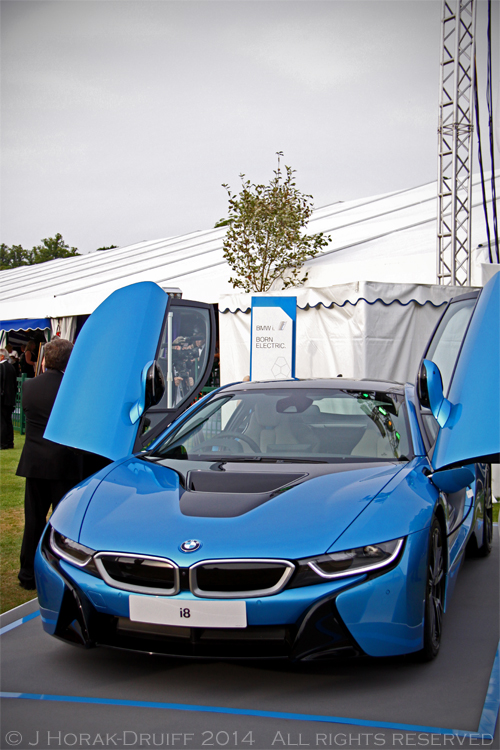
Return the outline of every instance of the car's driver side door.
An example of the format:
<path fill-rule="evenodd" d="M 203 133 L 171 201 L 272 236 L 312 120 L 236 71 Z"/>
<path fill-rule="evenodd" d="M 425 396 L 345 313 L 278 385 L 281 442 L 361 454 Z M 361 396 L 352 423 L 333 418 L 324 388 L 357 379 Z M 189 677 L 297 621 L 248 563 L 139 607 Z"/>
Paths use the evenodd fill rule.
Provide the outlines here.
<path fill-rule="evenodd" d="M 173 299 L 154 282 L 140 282 L 115 291 L 92 314 L 86 322 L 76 342 L 45 432 L 46 439 L 114 460 L 139 450 L 152 440 L 190 404 L 207 381 L 213 364 L 215 343 L 215 320 L 212 305 Z"/>

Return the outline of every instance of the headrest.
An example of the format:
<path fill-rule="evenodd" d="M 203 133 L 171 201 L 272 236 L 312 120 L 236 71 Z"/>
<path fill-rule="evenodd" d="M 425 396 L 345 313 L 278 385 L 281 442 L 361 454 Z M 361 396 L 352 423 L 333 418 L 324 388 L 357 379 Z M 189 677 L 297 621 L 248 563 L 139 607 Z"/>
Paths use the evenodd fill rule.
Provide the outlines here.
<path fill-rule="evenodd" d="M 258 400 L 256 405 L 255 414 L 257 422 L 261 427 L 268 428 L 272 428 L 276 427 L 280 420 L 280 416 L 276 411 L 275 404 L 271 402 L 271 403 L 266 399 Z"/>

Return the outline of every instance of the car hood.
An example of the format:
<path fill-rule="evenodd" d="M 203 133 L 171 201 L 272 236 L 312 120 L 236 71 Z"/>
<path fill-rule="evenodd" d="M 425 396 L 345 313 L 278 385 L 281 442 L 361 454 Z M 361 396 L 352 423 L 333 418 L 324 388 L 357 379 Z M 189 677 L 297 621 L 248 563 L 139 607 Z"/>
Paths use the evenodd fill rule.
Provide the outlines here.
<path fill-rule="evenodd" d="M 137 458 L 131 458 L 117 466 L 104 477 L 93 494 L 85 512 L 79 537 L 81 543 L 94 549 L 146 554 L 167 557 L 184 566 L 208 558 L 248 557 L 299 558 L 324 553 L 404 466 L 404 464 L 354 464 L 337 466 L 330 464 L 285 467 L 292 475 L 303 474 L 295 485 L 274 493 L 265 501 L 236 515 L 205 515 L 209 510 L 183 512 L 186 495 L 177 472 L 169 468 Z M 196 552 L 187 554 L 180 551 L 179 546 L 188 539 L 197 539 L 202 545 Z M 251 469 L 242 467 L 252 477 Z M 56 515 L 55 526 L 60 530 Z M 232 497 L 238 502 L 239 498 L 233 493 Z M 213 492 L 214 502 L 219 496 Z"/>

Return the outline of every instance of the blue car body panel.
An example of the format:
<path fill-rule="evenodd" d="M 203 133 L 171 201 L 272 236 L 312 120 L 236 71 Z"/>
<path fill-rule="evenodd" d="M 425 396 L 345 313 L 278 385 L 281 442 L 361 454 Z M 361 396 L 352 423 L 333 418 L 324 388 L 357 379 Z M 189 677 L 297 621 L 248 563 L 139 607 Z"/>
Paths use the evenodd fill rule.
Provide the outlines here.
<path fill-rule="evenodd" d="M 101 304 L 87 320 L 78 338 L 78 344 L 73 351 L 45 432 L 45 437 L 55 442 L 104 456 L 113 460 L 132 453 L 138 425 L 131 417 L 134 407 L 144 402 L 143 368 L 155 359 L 160 334 L 168 303 L 168 295 L 157 285 L 151 282 L 141 282 L 116 291 Z"/>
<path fill-rule="evenodd" d="M 55 633 L 65 589 L 65 582 L 58 572 L 51 566 L 47 564 L 46 560 L 41 553 L 40 548 L 37 548 L 35 563 L 36 584 L 41 616 L 44 630 L 51 635 Z"/>
<path fill-rule="evenodd" d="M 382 576 L 369 581 L 340 594 L 336 600 L 338 610 L 344 622 L 356 640 L 366 653 L 371 656 L 382 656 L 409 653 L 421 650 L 423 643 L 424 594 L 428 537 L 428 532 L 424 530 L 409 536 L 401 562 L 396 568 Z"/>
<path fill-rule="evenodd" d="M 428 464 L 427 460 L 417 458 L 408 464 L 403 466 L 401 470 L 364 511 L 353 525 L 348 527 L 330 548 L 329 552 L 338 551 L 371 544 L 375 541 L 385 541 L 402 537 L 429 528 L 438 497 L 438 492 L 424 475 L 423 470 Z"/>
<path fill-rule="evenodd" d="M 130 552 L 147 549 L 149 554 L 167 557 L 180 564 L 186 564 L 186 554 L 179 551 L 179 545 L 188 538 L 201 539 L 203 547 L 189 555 L 189 564 L 208 558 L 266 556 L 271 548 L 274 558 L 302 558 L 325 552 L 335 540 L 403 468 L 396 464 L 353 470 L 308 479 L 243 515 L 229 518 L 192 517 L 183 515 L 179 506 L 180 490 L 177 473 L 163 466 L 133 458 L 118 466 L 103 479 L 86 514 L 78 539 L 81 543 L 94 549 Z M 378 537 L 386 531 L 373 528 L 371 537 L 377 541 L 387 541 Z M 66 533 L 57 516 L 53 523 L 60 532 Z"/>
<path fill-rule="evenodd" d="M 51 517 L 51 522 L 67 536 L 72 539 L 78 540 L 80 535 L 81 525 L 88 506 L 95 492 L 102 480 L 114 467 L 114 464 L 103 469 L 72 488 L 66 495 L 63 502 L 60 502 L 54 511 Z"/>

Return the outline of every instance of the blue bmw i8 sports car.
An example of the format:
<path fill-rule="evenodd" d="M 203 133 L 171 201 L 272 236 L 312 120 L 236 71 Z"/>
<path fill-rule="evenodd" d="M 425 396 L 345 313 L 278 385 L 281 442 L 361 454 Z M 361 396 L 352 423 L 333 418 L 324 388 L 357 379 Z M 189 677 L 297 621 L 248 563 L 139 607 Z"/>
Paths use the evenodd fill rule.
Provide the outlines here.
<path fill-rule="evenodd" d="M 44 630 L 58 638 L 85 646 L 105 646 L 185 657 L 318 659 L 341 655 L 386 656 L 413 653 L 430 660 L 439 652 L 445 611 L 466 549 L 487 556 L 492 546 L 492 502 L 489 463 L 499 461 L 499 274 L 480 292 L 457 297 L 447 307 L 424 354 L 415 384 L 339 379 L 239 383 L 220 388 L 192 404 L 193 394 L 201 391 L 213 359 L 213 315 L 210 306 L 169 299 L 158 286 L 145 282 L 115 292 L 88 320 L 75 347 L 46 432 L 47 438 L 109 458 L 109 465 L 74 488 L 57 507 L 42 537 L 36 560 L 37 587 Z M 114 353 L 112 384 L 103 381 L 103 356 L 112 340 Z"/>

